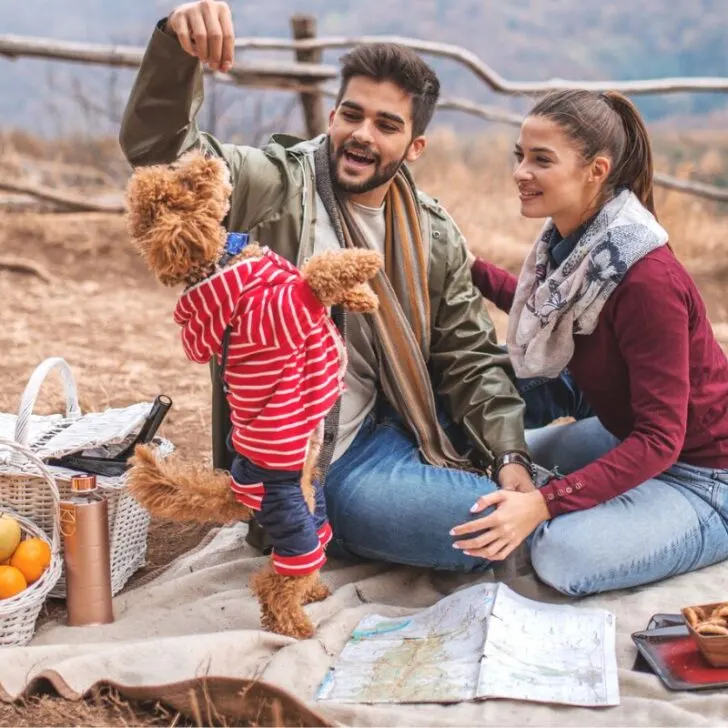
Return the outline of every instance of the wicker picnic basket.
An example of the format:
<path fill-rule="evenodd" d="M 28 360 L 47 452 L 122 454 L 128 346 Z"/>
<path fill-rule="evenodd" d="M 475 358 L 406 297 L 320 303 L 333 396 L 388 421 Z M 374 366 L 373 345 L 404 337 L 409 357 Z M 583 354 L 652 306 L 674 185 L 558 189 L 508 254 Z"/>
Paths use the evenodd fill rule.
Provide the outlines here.
<path fill-rule="evenodd" d="M 27 645 L 34 633 L 36 621 L 44 602 L 59 579 L 62 571 L 62 556 L 60 551 L 58 505 L 59 494 L 53 478 L 45 464 L 29 451 L 10 440 L 0 437 L 0 461 L 14 462 L 16 467 L 21 467 L 36 480 L 35 487 L 43 490 L 55 508 L 51 524 L 50 532 L 45 532 L 24 513 L 21 504 L 15 508 L 3 506 L 0 512 L 10 514 L 20 525 L 23 538 L 34 537 L 44 540 L 51 547 L 51 562 L 40 578 L 14 597 L 0 600 L 0 647 Z"/>
<path fill-rule="evenodd" d="M 42 362 L 32 374 L 22 394 L 18 415 L 0 414 L 0 437 L 11 439 L 19 446 L 31 452 L 43 462 L 47 472 L 55 481 L 61 501 L 71 496 L 70 482 L 75 470 L 48 464 L 48 460 L 79 453 L 101 457 L 111 457 L 122 452 L 135 438 L 152 407 L 152 402 L 138 403 L 125 408 L 108 409 L 103 412 L 82 414 L 78 401 L 77 388 L 71 369 L 63 358 L 53 357 Z M 117 476 L 97 475 L 98 488 L 108 500 L 111 561 L 112 594 L 118 594 L 132 574 L 145 564 L 150 515 L 126 491 L 126 475 Z M 0 505 L 18 509 L 46 532 L 52 532 L 56 518 L 56 498 L 47 488 L 39 487 L 44 479 L 37 471 L 24 469 L 16 459 L 6 464 L 0 460 Z M 43 382 L 53 370 L 61 375 L 66 403 L 66 413 L 43 416 L 34 415 L 33 410 Z M 175 449 L 169 441 L 155 437 L 157 457 L 165 457 Z M 62 574 L 50 595 L 54 597 L 65 597 L 65 580 Z"/>

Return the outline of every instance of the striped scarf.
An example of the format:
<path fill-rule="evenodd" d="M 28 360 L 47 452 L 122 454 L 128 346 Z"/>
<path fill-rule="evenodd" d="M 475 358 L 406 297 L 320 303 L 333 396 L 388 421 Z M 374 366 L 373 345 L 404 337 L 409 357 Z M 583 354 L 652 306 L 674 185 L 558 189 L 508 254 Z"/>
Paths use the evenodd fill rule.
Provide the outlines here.
<path fill-rule="evenodd" d="M 416 440 L 424 460 L 434 466 L 474 469 L 469 460 L 459 455 L 438 422 L 434 393 L 426 364 L 430 351 L 430 304 L 427 274 L 430 242 L 423 240 L 418 212 L 419 208 L 412 184 L 402 168 L 394 178 L 385 199 L 385 268 L 369 283 L 379 299 L 379 309 L 371 318 L 379 349 L 379 378 L 384 394 Z M 328 139 L 315 153 L 314 158 L 317 190 L 343 247 L 356 248 L 371 247 L 357 223 L 345 198 L 336 194 L 330 176 Z"/>

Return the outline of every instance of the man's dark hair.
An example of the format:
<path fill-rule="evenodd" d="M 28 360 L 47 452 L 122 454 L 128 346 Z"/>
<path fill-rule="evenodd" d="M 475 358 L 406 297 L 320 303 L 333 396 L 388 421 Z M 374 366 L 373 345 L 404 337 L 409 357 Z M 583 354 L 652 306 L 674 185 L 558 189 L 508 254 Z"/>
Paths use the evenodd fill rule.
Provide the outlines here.
<path fill-rule="evenodd" d="M 342 57 L 341 83 L 336 105 L 342 101 L 345 91 L 350 80 L 355 77 L 365 77 L 378 82 L 388 81 L 398 86 L 410 95 L 412 102 L 413 138 L 423 134 L 432 118 L 439 95 L 440 83 L 436 74 L 417 53 L 408 48 L 392 43 L 378 43 L 359 46 Z"/>

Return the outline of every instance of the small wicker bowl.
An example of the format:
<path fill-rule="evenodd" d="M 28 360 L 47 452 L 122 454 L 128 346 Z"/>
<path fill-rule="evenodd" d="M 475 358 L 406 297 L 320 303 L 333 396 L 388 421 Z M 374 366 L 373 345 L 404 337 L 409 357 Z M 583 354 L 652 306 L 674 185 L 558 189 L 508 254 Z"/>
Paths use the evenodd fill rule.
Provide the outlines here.
<path fill-rule="evenodd" d="M 726 613 L 726 624 L 728 624 L 728 601 L 682 608 L 682 614 L 689 631 L 702 655 L 711 666 L 718 668 L 728 666 L 728 634 L 702 634 L 695 629 L 696 625 L 693 615 L 704 616 L 703 621 L 707 621 L 718 608 L 724 608 Z"/>
<path fill-rule="evenodd" d="M 0 511 L 12 515 L 18 523 L 21 529 L 22 538 L 34 537 L 42 539 L 51 547 L 51 561 L 49 566 L 39 579 L 15 596 L 0 600 L 0 648 L 26 645 L 33 638 L 37 618 L 45 601 L 61 575 L 63 560 L 60 547 L 60 537 L 58 511 L 59 496 L 57 487 L 45 464 L 30 451 L 13 441 L 0 437 L 0 466 L 4 458 L 8 456 L 8 451 L 30 462 L 38 474 L 49 490 L 55 505 L 52 525 L 50 534 L 16 507 L 11 507 L 6 503 L 0 504 Z M 0 486 L 4 477 L 0 468 Z"/>
<path fill-rule="evenodd" d="M 51 563 L 39 579 L 15 596 L 0 600 L 0 647 L 25 646 L 33 637 L 37 618 L 49 593 L 60 576 L 62 567 L 62 559 L 58 551 L 46 534 L 31 521 L 8 509 L 0 508 L 0 512 L 12 515 L 21 527 L 22 538 L 38 538 L 46 542 L 51 549 Z"/>

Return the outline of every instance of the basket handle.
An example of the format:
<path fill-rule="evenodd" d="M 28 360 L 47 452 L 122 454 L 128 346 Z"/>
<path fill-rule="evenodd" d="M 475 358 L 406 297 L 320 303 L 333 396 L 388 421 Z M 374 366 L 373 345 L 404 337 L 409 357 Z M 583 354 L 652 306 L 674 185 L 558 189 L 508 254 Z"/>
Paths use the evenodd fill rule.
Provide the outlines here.
<path fill-rule="evenodd" d="M 29 446 L 30 420 L 41 387 L 45 379 L 53 370 L 57 369 L 61 375 L 66 402 L 66 419 L 78 419 L 81 415 L 76 385 L 71 369 L 65 360 L 60 357 L 52 357 L 45 360 L 38 365 L 29 380 L 22 395 L 15 430 L 15 442 L 26 448 Z"/>
<path fill-rule="evenodd" d="M 49 470 L 43 461 L 34 455 L 30 450 L 14 441 L 0 437 L 0 449 L 6 448 L 14 452 L 13 459 L 19 457 L 24 458 L 34 464 L 50 489 L 54 503 L 53 533 L 51 534 L 53 551 L 58 553 L 60 546 L 60 527 L 59 522 L 60 514 L 59 509 L 60 495 L 55 481 Z"/>

